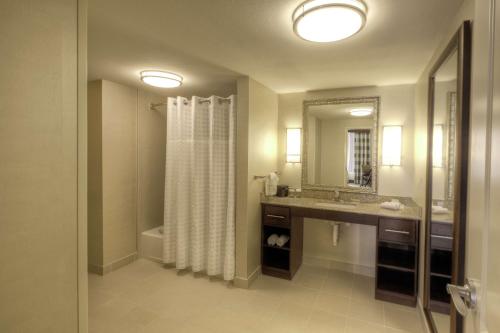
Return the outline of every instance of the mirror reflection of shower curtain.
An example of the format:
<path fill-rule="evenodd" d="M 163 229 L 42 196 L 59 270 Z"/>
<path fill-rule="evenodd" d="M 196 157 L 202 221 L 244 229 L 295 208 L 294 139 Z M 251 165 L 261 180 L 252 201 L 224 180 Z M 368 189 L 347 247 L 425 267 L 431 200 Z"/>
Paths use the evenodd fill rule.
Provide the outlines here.
<path fill-rule="evenodd" d="M 366 170 L 370 165 L 370 159 L 371 155 L 370 148 L 370 130 L 354 130 L 354 163 L 355 185 L 368 185 L 363 183 L 363 176 L 368 174 Z"/>
<path fill-rule="evenodd" d="M 208 101 L 195 96 L 190 100 L 182 97 L 168 98 L 167 117 L 165 194 L 163 249 L 163 263 L 175 263 L 177 269 L 191 268 L 194 272 L 206 272 L 209 276 L 222 275 L 225 280 L 234 280 L 235 268 L 235 109 L 236 96 L 230 96 L 227 100 L 212 96 Z"/>
<path fill-rule="evenodd" d="M 346 162 L 347 168 L 347 183 L 350 184 L 354 184 L 355 180 L 355 151 L 354 147 L 355 137 L 355 133 L 352 131 L 348 131 L 347 136 L 347 164 Z"/>

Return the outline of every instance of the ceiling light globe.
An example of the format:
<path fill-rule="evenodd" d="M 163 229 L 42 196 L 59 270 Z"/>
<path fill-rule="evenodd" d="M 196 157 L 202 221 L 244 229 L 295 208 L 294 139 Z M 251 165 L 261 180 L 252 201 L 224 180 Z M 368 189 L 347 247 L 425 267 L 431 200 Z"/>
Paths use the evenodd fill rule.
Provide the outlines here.
<path fill-rule="evenodd" d="M 309 41 L 322 43 L 338 41 L 349 37 L 355 34 L 361 30 L 365 24 L 366 20 L 366 7 L 363 2 L 356 0 L 309 0 L 300 5 L 294 12 L 292 17 L 294 30 L 297 35 L 301 38 Z"/>
<path fill-rule="evenodd" d="M 179 87 L 182 83 L 183 78 L 177 74 L 161 71 L 141 71 L 141 81 L 147 84 L 155 87 L 164 88 L 172 88 Z"/>
<path fill-rule="evenodd" d="M 352 109 L 350 112 L 351 115 L 355 117 L 359 117 L 368 116 L 372 114 L 373 110 L 374 109 L 364 108 L 360 108 L 358 109 Z"/>

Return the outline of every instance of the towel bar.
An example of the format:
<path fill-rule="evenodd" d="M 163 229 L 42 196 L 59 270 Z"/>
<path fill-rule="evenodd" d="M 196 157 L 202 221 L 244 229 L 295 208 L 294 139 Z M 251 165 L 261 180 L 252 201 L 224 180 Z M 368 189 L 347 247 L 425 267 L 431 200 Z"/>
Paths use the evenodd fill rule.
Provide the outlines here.
<path fill-rule="evenodd" d="M 254 175 L 254 180 L 261 179 L 265 179 L 267 176 L 268 175 L 264 176 Z M 280 173 L 276 171 L 274 172 L 278 175 L 280 175 Z"/>

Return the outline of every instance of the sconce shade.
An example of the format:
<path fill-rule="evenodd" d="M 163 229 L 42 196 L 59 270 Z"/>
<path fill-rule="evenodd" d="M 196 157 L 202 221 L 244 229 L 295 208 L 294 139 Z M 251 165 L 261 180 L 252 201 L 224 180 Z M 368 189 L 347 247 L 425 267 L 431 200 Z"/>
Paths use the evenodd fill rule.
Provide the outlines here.
<path fill-rule="evenodd" d="M 443 166 L 443 142 L 443 126 L 441 125 L 434 125 L 433 132 L 433 152 L 432 159 L 433 167 L 438 168 L 442 168 Z"/>
<path fill-rule="evenodd" d="M 286 133 L 286 163 L 301 163 L 301 128 L 287 128 Z"/>
<path fill-rule="evenodd" d="M 401 166 L 402 135 L 402 126 L 383 126 L 382 151 L 382 165 L 389 166 Z"/>

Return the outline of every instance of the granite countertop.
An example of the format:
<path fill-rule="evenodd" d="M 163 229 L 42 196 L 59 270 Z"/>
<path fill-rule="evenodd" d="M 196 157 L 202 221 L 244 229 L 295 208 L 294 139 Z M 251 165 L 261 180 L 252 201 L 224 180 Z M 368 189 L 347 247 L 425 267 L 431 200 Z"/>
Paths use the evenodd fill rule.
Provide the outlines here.
<path fill-rule="evenodd" d="M 451 212 L 449 212 L 445 214 L 432 214 L 431 220 L 433 221 L 431 222 L 448 223 L 453 223 L 453 212 L 449 211 Z"/>
<path fill-rule="evenodd" d="M 278 205 L 327 210 L 347 212 L 362 214 L 392 217 L 399 218 L 421 220 L 421 208 L 411 199 L 406 200 L 404 208 L 398 211 L 389 210 L 380 207 L 380 203 L 376 202 L 359 202 L 353 201 L 343 203 L 348 205 L 353 204 L 357 206 L 353 207 L 342 207 L 342 203 L 331 200 L 311 198 L 307 197 L 287 197 L 261 196 L 261 203 Z M 321 203 L 339 204 L 335 207 L 330 207 L 321 205 Z"/>

